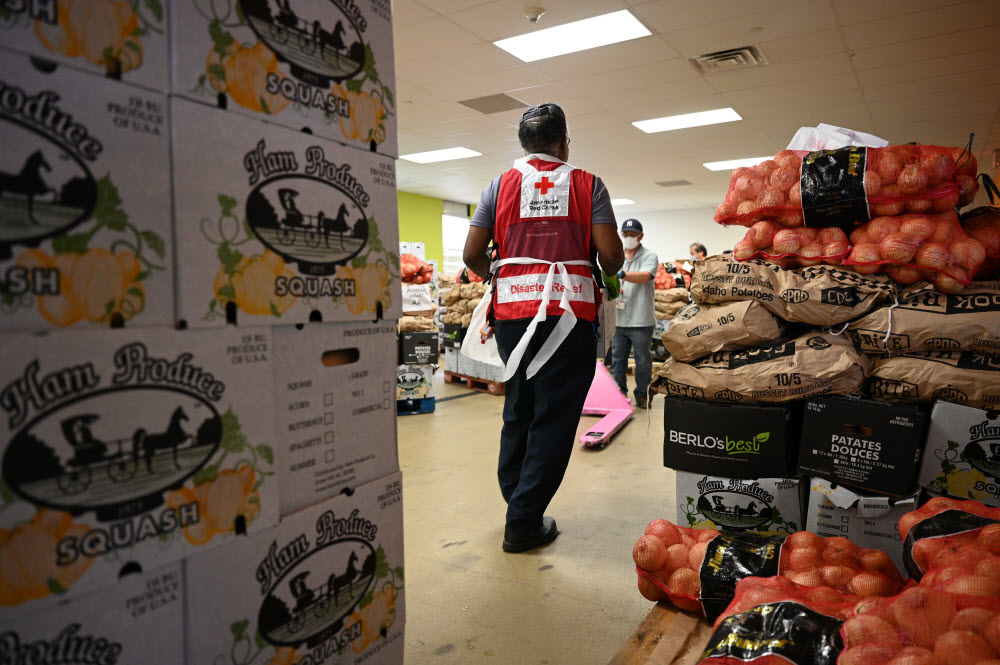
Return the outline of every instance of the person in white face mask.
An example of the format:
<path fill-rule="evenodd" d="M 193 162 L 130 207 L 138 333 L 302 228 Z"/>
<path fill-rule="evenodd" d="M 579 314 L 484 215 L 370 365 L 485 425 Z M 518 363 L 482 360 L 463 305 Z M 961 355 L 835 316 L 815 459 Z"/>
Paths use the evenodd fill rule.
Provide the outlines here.
<path fill-rule="evenodd" d="M 616 331 L 612 343 L 612 373 L 621 391 L 627 395 L 626 371 L 630 350 L 634 349 L 636 362 L 634 395 L 637 406 L 646 409 L 648 387 L 651 380 L 652 366 L 652 339 L 655 321 L 654 281 L 659 265 L 658 256 L 641 244 L 644 234 L 641 222 L 635 219 L 628 219 L 622 223 L 621 230 L 622 241 L 625 251 L 625 261 L 619 276 L 622 281 L 622 294 L 618 301 L 616 315 Z"/>

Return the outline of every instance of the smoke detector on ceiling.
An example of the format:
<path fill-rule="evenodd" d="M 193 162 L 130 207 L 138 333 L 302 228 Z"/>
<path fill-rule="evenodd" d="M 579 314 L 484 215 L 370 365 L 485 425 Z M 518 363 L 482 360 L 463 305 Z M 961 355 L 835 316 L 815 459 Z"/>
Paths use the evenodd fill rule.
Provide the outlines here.
<path fill-rule="evenodd" d="M 526 18 L 533 24 L 537 23 L 544 14 L 546 10 L 542 7 L 534 6 L 528 6 L 523 9 Z"/>
<path fill-rule="evenodd" d="M 757 45 L 750 45 L 706 54 L 689 58 L 689 62 L 703 74 L 709 74 L 746 68 L 763 66 L 768 64 L 767 60 Z"/>

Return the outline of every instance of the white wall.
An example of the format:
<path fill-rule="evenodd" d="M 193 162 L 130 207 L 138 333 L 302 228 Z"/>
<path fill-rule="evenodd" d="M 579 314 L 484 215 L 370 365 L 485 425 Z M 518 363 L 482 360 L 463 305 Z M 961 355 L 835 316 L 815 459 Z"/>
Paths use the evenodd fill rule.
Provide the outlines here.
<path fill-rule="evenodd" d="M 714 208 L 708 208 L 629 214 L 628 207 L 614 210 L 620 225 L 626 219 L 633 217 L 637 219 L 643 224 L 644 232 L 643 244 L 656 252 L 661 262 L 689 258 L 689 245 L 696 242 L 705 245 L 709 256 L 728 250 L 745 235 L 746 229 L 738 226 L 726 227 L 713 222 Z"/>

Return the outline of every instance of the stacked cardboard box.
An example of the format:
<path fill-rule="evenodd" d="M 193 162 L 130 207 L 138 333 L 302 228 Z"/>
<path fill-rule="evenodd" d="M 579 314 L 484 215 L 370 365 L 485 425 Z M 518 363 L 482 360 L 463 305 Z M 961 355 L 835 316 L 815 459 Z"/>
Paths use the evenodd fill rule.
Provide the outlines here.
<path fill-rule="evenodd" d="M 1 315 L 2 484 L 0 618 L 17 653 L 83 640 L 105 651 L 88 659 L 155 663 L 214 662 L 240 650 L 271 662 L 402 663 L 404 615 L 401 486 L 396 450 L 393 352 L 402 300 L 398 283 L 392 30 L 388 3 L 325 3 L 272 13 L 269 3 L 245 3 L 225 17 L 207 15 L 224 7 L 92 0 L 82 14 L 51 3 L 21 3 L 0 52 L 0 82 L 8 101 L 0 112 L 0 140 L 18 169 L 44 185 L 4 207 L 0 259 L 5 307 Z M 71 21 L 89 15 L 88 28 Z"/>

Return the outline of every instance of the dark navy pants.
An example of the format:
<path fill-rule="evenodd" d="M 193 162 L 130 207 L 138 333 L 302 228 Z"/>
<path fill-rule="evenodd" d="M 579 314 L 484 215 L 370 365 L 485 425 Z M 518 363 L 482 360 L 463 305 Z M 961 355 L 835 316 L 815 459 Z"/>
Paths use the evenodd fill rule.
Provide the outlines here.
<path fill-rule="evenodd" d="M 506 384 L 498 470 L 501 492 L 508 504 L 505 538 L 524 541 L 541 523 L 543 514 L 561 483 L 571 455 L 584 403 L 595 373 L 596 359 L 596 338 L 593 322 L 579 320 L 554 354 L 531 379 L 526 379 L 526 369 L 552 331 L 559 317 L 550 317 L 539 324 L 516 373 Z M 530 320 L 498 321 L 495 333 L 501 358 L 506 362 L 526 330 Z"/>

